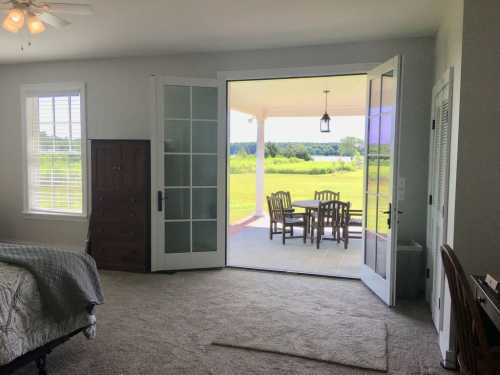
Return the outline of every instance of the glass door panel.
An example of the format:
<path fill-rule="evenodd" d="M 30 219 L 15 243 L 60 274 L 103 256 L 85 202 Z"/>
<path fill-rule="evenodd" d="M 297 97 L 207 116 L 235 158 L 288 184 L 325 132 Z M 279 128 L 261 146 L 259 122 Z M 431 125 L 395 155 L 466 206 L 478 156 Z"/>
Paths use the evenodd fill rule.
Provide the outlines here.
<path fill-rule="evenodd" d="M 365 158 L 365 220 L 366 226 L 364 230 L 364 265 L 362 271 L 362 281 L 380 297 L 385 302 L 391 306 L 394 302 L 394 274 L 391 269 L 395 252 L 395 235 L 394 226 L 397 222 L 395 205 L 396 204 L 394 184 L 396 180 L 395 176 L 396 148 L 396 128 L 399 73 L 399 60 L 397 56 L 368 73 L 368 94 L 367 127 L 366 131 L 368 143 Z"/>
<path fill-rule="evenodd" d="M 161 148 L 163 160 L 162 174 L 163 186 L 163 197 L 159 196 L 159 208 L 164 210 L 162 217 L 163 226 L 163 253 L 161 269 L 177 269 L 210 267 L 220 265 L 221 257 L 215 258 L 209 254 L 220 253 L 218 245 L 218 223 L 217 218 L 218 202 L 218 91 L 216 83 L 205 85 L 193 85 L 194 80 L 185 84 L 162 84 L 158 92 L 163 96 L 160 100 L 162 104 L 161 118 L 163 133 Z"/>

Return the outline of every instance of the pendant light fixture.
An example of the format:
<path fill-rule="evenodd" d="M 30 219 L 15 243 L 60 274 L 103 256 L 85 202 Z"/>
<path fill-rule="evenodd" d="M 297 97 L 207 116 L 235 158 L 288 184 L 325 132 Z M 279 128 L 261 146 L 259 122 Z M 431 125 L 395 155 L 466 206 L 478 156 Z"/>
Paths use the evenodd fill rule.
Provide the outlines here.
<path fill-rule="evenodd" d="M 330 91 L 331 90 L 324 90 L 325 96 L 325 111 L 323 115 L 320 120 L 320 132 L 321 132 L 325 133 L 330 132 L 330 123 L 331 119 L 328 113 L 328 95 Z"/>

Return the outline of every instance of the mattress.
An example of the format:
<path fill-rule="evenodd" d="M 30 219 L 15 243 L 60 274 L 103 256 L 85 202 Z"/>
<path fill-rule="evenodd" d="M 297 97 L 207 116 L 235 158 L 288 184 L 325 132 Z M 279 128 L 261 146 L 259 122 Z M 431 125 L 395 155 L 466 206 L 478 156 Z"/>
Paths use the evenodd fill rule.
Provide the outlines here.
<path fill-rule="evenodd" d="M 28 270 L 0 262 L 0 366 L 7 364 L 18 357 L 51 341 L 69 334 L 92 323 L 94 318 L 83 311 L 79 314 L 57 322 L 42 309 L 42 303 L 35 278 Z"/>

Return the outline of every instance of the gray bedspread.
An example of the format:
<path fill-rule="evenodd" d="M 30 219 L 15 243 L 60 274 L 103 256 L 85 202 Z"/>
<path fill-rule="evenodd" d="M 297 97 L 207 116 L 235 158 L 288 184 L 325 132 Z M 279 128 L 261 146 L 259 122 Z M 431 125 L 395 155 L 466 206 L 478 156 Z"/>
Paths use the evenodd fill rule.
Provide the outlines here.
<path fill-rule="evenodd" d="M 38 286 L 42 302 L 42 307 L 46 313 L 54 317 L 56 321 L 64 321 L 69 316 L 79 315 L 82 311 L 92 312 L 93 306 L 102 304 L 104 300 L 95 261 L 87 254 L 28 245 L 24 245 L 0 243 L 0 262 L 24 268 L 33 274 Z"/>

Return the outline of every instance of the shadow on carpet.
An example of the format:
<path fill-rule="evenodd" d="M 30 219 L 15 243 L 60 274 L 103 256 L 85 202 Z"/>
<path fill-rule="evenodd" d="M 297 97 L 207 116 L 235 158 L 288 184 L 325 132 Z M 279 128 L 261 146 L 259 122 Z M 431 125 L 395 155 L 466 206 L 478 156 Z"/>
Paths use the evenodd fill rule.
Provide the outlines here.
<path fill-rule="evenodd" d="M 285 355 L 346 366 L 354 368 L 367 369 L 386 373 L 388 369 L 387 358 L 387 327 L 383 321 L 363 318 L 338 316 L 337 321 L 326 322 L 322 319 L 317 320 L 310 316 L 305 319 L 296 315 L 273 314 L 270 322 L 258 317 L 249 320 L 248 317 L 214 339 L 211 344 L 217 346 L 234 348 Z"/>

